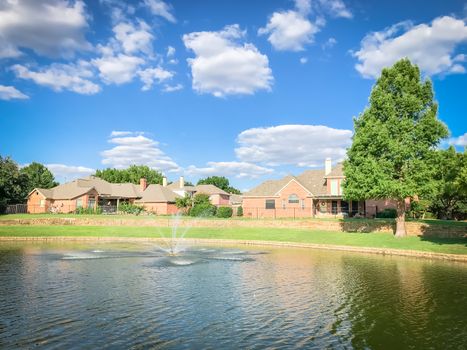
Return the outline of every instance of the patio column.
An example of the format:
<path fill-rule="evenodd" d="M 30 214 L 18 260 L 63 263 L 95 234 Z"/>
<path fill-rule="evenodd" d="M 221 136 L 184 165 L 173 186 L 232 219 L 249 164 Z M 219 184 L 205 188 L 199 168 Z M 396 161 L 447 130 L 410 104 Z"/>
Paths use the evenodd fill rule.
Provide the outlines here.
<path fill-rule="evenodd" d="M 117 208 L 116 211 L 118 215 L 119 207 L 119 198 L 117 198 Z"/>

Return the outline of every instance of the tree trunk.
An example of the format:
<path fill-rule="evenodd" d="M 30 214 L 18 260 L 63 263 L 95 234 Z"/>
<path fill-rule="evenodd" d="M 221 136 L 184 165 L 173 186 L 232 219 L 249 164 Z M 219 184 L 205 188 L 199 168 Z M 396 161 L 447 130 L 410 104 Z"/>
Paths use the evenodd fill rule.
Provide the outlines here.
<path fill-rule="evenodd" d="M 399 238 L 404 237 L 406 237 L 407 233 L 406 234 L 405 217 L 405 210 L 406 212 L 405 205 L 405 200 L 399 200 L 397 203 L 397 209 L 396 228 L 395 237 Z"/>

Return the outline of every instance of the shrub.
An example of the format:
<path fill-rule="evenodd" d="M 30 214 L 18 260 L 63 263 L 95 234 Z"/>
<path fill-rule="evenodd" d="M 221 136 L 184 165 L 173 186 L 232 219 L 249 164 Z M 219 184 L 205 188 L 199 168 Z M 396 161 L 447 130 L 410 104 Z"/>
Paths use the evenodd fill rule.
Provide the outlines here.
<path fill-rule="evenodd" d="M 101 209 L 100 212 L 99 212 L 92 207 L 86 207 L 88 208 L 81 207 L 77 207 L 75 210 L 75 214 L 84 214 L 82 215 L 91 214 L 99 214 L 103 211 Z"/>
<path fill-rule="evenodd" d="M 205 203 L 201 204 L 195 204 L 191 209 L 189 213 L 190 216 L 197 217 L 211 217 L 216 215 L 216 210 L 217 208 L 213 205 L 209 203 Z"/>
<path fill-rule="evenodd" d="M 219 207 L 217 210 L 216 216 L 219 218 L 228 218 L 232 217 L 233 211 L 231 207 Z"/>
<path fill-rule="evenodd" d="M 395 218 L 397 217 L 397 213 L 396 209 L 391 208 L 387 208 L 382 211 L 377 213 L 376 214 L 376 218 Z"/>
<path fill-rule="evenodd" d="M 209 195 L 203 193 L 199 193 L 195 195 L 193 201 L 193 205 L 207 204 L 211 204 L 210 203 Z"/>
<path fill-rule="evenodd" d="M 139 205 L 135 205 L 130 203 L 123 203 L 121 204 L 120 204 L 118 209 L 122 212 L 128 214 L 132 214 L 137 215 L 141 214 L 144 210 L 144 207 Z"/>
<path fill-rule="evenodd" d="M 237 215 L 238 217 L 242 217 L 243 215 L 243 210 L 242 206 L 239 206 L 237 209 Z"/>

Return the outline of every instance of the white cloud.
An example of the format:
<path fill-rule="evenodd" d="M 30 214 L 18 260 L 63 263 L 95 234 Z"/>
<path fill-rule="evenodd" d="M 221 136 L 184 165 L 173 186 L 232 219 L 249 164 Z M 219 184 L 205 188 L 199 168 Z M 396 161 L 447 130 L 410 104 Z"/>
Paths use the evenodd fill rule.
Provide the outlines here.
<path fill-rule="evenodd" d="M 176 49 L 174 47 L 170 46 L 168 46 L 166 56 L 169 57 L 173 57 L 175 55 Z"/>
<path fill-rule="evenodd" d="M 128 136 L 131 135 L 142 135 L 145 133 L 143 132 L 124 131 L 112 131 L 110 135 L 110 137 Z"/>
<path fill-rule="evenodd" d="M 120 168 L 126 168 L 132 165 L 146 165 L 152 168 L 162 171 L 167 171 L 172 172 L 181 170 L 179 166 L 159 148 L 158 142 L 139 133 L 121 131 L 117 132 L 112 132 L 109 143 L 116 145 L 112 148 L 101 152 L 102 160 L 103 164 L 111 167 Z"/>
<path fill-rule="evenodd" d="M 0 85 L 0 100 L 22 99 L 27 99 L 30 97 L 23 93 L 12 86 L 8 86 Z"/>
<path fill-rule="evenodd" d="M 69 181 L 78 178 L 88 176 L 95 173 L 95 169 L 90 168 L 82 166 L 72 166 L 61 164 L 46 164 L 45 166 L 49 169 L 58 180 Z"/>
<path fill-rule="evenodd" d="M 191 67 L 193 89 L 201 93 L 210 93 L 218 97 L 233 94 L 252 94 L 259 90 L 270 90 L 273 79 L 267 56 L 260 53 L 254 45 L 249 43 L 242 44 L 237 41 L 244 38 L 245 32 L 241 31 L 238 25 L 231 25 L 218 32 L 196 32 L 184 35 L 183 40 L 186 47 L 195 53 L 195 58 L 187 60 Z"/>
<path fill-rule="evenodd" d="M 351 142 L 352 131 L 343 129 L 336 129 L 320 125 L 281 125 L 273 127 L 255 128 L 246 130 L 239 134 L 238 139 L 239 147 L 235 149 L 236 157 L 242 161 L 254 163 L 263 163 L 271 166 L 288 165 L 294 165 L 302 167 L 310 167 L 321 166 L 324 158 L 330 157 L 336 160 L 340 160 L 344 158 L 346 153 L 346 147 L 350 146 Z"/>
<path fill-rule="evenodd" d="M 163 17 L 164 18 L 170 22 L 174 23 L 177 21 L 172 13 L 172 7 L 165 2 L 161 0 L 145 0 L 144 3 L 150 10 L 152 14 Z"/>
<path fill-rule="evenodd" d="M 299 61 L 300 61 L 301 64 L 306 64 L 308 62 L 308 58 L 304 57 L 301 57 Z"/>
<path fill-rule="evenodd" d="M 342 0 L 321 0 L 312 2 L 309 0 L 295 0 L 295 9 L 284 11 L 278 11 L 273 13 L 266 26 L 258 30 L 258 35 L 268 35 L 268 40 L 276 50 L 285 51 L 303 51 L 306 45 L 314 42 L 314 36 L 323 28 L 326 23 L 325 16 L 329 15 L 333 17 L 352 18 L 352 13 L 347 8 Z M 314 17 L 313 21 L 309 18 L 312 13 Z"/>
<path fill-rule="evenodd" d="M 337 44 L 337 40 L 335 38 L 331 37 L 323 44 L 322 45 L 322 49 L 324 50 L 329 49 L 333 47 Z"/>
<path fill-rule="evenodd" d="M 453 137 L 448 140 L 448 144 L 450 145 L 463 147 L 467 147 L 467 133 L 464 133 L 464 134 L 457 137 Z"/>
<path fill-rule="evenodd" d="M 255 178 L 272 173 L 274 169 L 271 169 L 254 164 L 246 162 L 230 161 L 232 162 L 208 162 L 206 167 L 197 167 L 192 165 L 188 167 L 185 171 L 186 174 L 194 176 L 210 176 L 214 175 L 223 176 L 233 176 L 239 178 Z"/>
<path fill-rule="evenodd" d="M 289 11 L 273 13 L 266 27 L 261 28 L 257 31 L 259 35 L 268 35 L 268 40 L 276 50 L 303 51 L 305 45 L 313 42 L 314 36 L 321 28 L 324 23 L 322 20 L 313 23 L 300 12 L 292 10 Z"/>
<path fill-rule="evenodd" d="M 145 63 L 144 59 L 136 56 L 131 56 L 124 54 L 119 54 L 114 56 L 110 55 L 105 55 L 100 58 L 92 60 L 93 65 L 95 65 L 99 71 L 101 79 L 107 84 L 120 84 L 127 83 L 133 80 L 141 65 Z"/>
<path fill-rule="evenodd" d="M 166 84 L 163 89 L 164 92 L 173 92 L 178 91 L 182 89 L 183 89 L 183 85 L 181 84 L 172 85 L 168 85 Z"/>
<path fill-rule="evenodd" d="M 153 68 L 148 68 L 137 73 L 144 84 L 142 88 L 143 91 L 147 91 L 151 89 L 154 83 L 155 82 L 160 83 L 171 79 L 174 75 L 174 73 L 163 69 L 160 67 Z"/>
<path fill-rule="evenodd" d="M 347 18 L 352 18 L 353 16 L 351 12 L 346 6 L 342 0 L 320 0 L 320 4 L 323 10 L 328 13 L 332 16 L 334 17 Z"/>
<path fill-rule="evenodd" d="M 467 41 L 467 26 L 464 20 L 458 19 L 448 16 L 435 18 L 431 24 L 422 24 L 414 26 L 411 22 L 402 22 L 392 26 L 380 32 L 374 32 L 369 34 L 362 40 L 360 50 L 352 54 L 360 61 L 355 67 L 360 74 L 367 78 L 375 78 L 379 76 L 383 68 L 390 66 L 400 59 L 406 57 L 419 66 L 421 70 L 431 75 L 441 73 L 464 73 L 465 69 L 462 64 L 465 60 L 463 55 L 455 55 L 455 50 L 457 46 Z"/>
<path fill-rule="evenodd" d="M 17 64 L 11 67 L 11 68 L 19 78 L 31 80 L 35 82 L 36 84 L 46 86 L 53 89 L 55 91 L 69 90 L 81 94 L 96 94 L 101 90 L 99 85 L 95 84 L 89 79 L 93 77 L 90 64 L 84 61 L 79 61 L 78 64 L 53 64 L 47 67 L 44 67 L 35 72 L 26 66 Z"/>
<path fill-rule="evenodd" d="M 85 40 L 84 31 L 88 27 L 84 1 L 77 0 L 73 2 L 61 0 L 30 0 L 28 1 L 3 1 L 0 7 L 0 57 L 17 57 L 22 54 L 21 49 L 26 48 L 31 49 L 38 54 L 53 57 L 62 56 L 69 57 L 76 51 L 91 49 L 91 45 Z"/>
<path fill-rule="evenodd" d="M 122 47 L 124 52 L 128 54 L 132 54 L 140 51 L 148 55 L 152 55 L 152 41 L 154 37 L 149 30 L 149 26 L 143 21 L 139 21 L 138 26 L 128 23 L 120 23 L 113 27 L 113 32 L 115 33 L 115 37 L 120 43 Z"/>

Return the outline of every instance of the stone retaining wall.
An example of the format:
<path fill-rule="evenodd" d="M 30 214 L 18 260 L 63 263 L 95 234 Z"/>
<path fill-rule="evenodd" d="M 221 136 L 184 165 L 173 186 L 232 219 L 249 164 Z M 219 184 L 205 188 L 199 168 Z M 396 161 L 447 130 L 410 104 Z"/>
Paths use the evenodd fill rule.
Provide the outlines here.
<path fill-rule="evenodd" d="M 278 228 L 300 228 L 316 230 L 323 230 L 349 232 L 394 232 L 395 224 L 387 221 L 368 220 L 336 221 L 314 220 L 282 220 L 278 219 L 274 220 L 237 220 L 183 219 L 179 221 L 179 226 L 223 228 L 224 227 L 255 227 Z M 75 217 L 72 218 L 41 218 L 0 220 L 0 226 L 23 225 L 66 225 L 89 226 L 131 226 L 168 227 L 172 225 L 172 218 L 138 219 L 85 218 Z M 406 222 L 408 236 L 420 236 L 446 238 L 467 238 L 467 223 L 464 225 L 445 225 L 436 223 L 432 224 L 415 222 Z"/>

